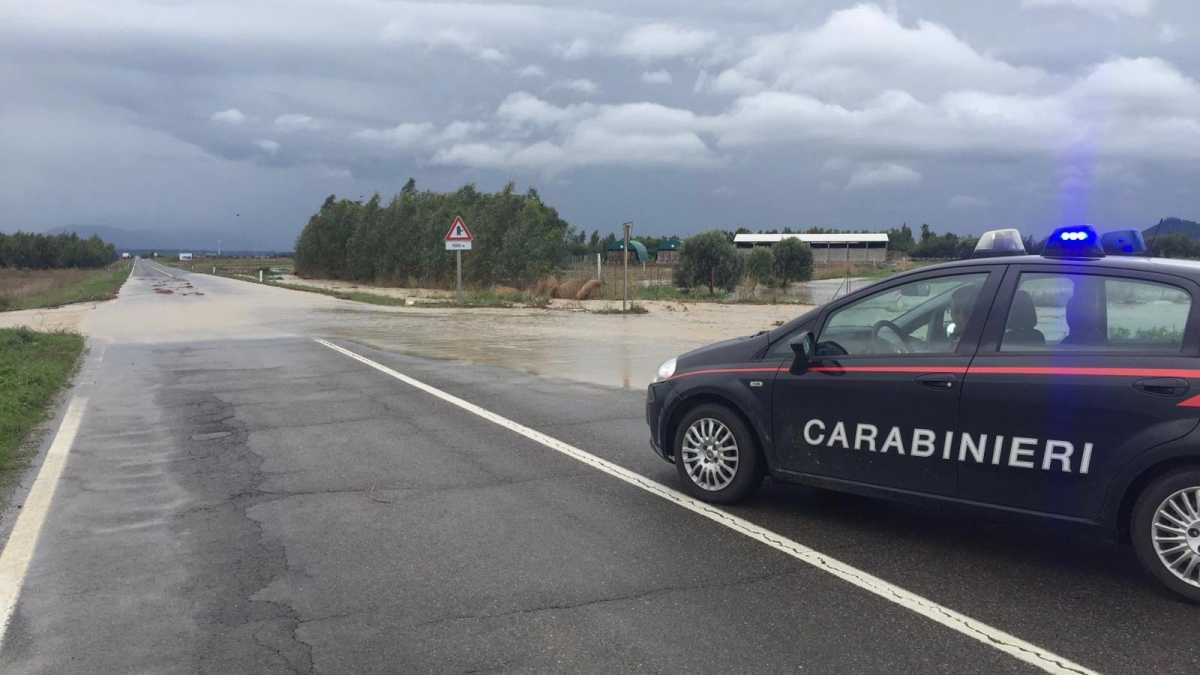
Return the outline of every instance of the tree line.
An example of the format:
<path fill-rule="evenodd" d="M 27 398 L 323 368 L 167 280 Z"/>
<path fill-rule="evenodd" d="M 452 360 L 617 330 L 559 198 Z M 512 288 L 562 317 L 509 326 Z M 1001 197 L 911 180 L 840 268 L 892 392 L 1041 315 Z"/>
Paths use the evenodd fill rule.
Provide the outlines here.
<path fill-rule="evenodd" d="M 297 241 L 295 255 L 296 273 L 301 276 L 416 285 L 428 284 L 447 285 L 453 281 L 455 258 L 444 249 L 443 237 L 455 216 L 462 216 L 475 238 L 473 250 L 463 256 L 464 282 L 475 285 L 527 285 L 564 265 L 570 254 L 569 242 L 578 239 L 572 227 L 531 188 L 524 194 L 516 193 L 511 183 L 497 193 L 482 193 L 471 184 L 449 194 L 418 190 L 411 178 L 386 205 L 377 194 L 364 203 L 330 195 L 304 227 Z"/>
<path fill-rule="evenodd" d="M 710 230 L 687 238 L 680 248 L 679 263 L 674 272 L 674 283 L 683 288 L 706 287 L 711 295 L 716 289 L 733 290 L 740 282 L 755 286 L 761 285 L 785 287 L 791 282 L 811 280 L 813 268 L 813 254 L 809 245 L 797 239 L 785 239 L 771 248 L 756 247 L 746 256 L 738 252 L 729 233 L 718 230 Z"/>
<path fill-rule="evenodd" d="M 84 239 L 73 233 L 52 235 L 21 232 L 11 234 L 0 233 L 0 267 L 31 269 L 88 268 L 104 267 L 117 258 L 115 247 L 96 236 Z"/>

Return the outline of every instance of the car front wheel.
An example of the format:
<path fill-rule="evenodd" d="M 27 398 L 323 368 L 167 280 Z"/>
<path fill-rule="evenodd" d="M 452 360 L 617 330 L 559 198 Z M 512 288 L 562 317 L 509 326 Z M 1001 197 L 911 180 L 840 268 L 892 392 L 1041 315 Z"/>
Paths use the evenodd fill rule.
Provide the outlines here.
<path fill-rule="evenodd" d="M 1156 578 L 1174 592 L 1192 602 L 1200 604 L 1200 468 L 1188 468 L 1167 473 L 1154 481 L 1143 491 L 1135 505 L 1131 530 L 1134 547 L 1141 563 Z"/>
<path fill-rule="evenodd" d="M 724 406 L 706 403 L 690 411 L 681 422 L 675 435 L 674 452 L 676 468 L 688 494 L 707 502 L 729 504 L 741 501 L 757 489 L 763 478 L 763 466 L 760 453 L 753 436 L 740 416 Z"/>

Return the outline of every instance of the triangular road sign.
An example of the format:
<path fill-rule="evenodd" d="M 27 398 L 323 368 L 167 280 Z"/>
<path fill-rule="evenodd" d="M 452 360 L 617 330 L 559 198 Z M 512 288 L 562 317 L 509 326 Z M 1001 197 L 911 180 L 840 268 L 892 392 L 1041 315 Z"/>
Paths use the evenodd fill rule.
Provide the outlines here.
<path fill-rule="evenodd" d="M 473 241 L 473 236 L 465 223 L 460 216 L 456 216 L 452 222 L 444 238 L 445 241 L 450 242 L 458 241 L 459 242 L 466 242 Z"/>

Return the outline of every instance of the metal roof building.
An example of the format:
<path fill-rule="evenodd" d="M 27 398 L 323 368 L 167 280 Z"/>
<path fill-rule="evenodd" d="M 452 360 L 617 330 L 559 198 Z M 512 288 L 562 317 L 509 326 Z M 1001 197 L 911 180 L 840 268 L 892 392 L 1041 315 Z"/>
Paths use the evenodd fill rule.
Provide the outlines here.
<path fill-rule="evenodd" d="M 738 249 L 747 251 L 756 247 L 771 247 L 785 239 L 798 239 L 810 245 L 813 251 L 814 263 L 849 262 L 883 262 L 887 255 L 888 234 L 884 233 L 769 234 L 744 233 L 735 235 L 734 242 Z"/>

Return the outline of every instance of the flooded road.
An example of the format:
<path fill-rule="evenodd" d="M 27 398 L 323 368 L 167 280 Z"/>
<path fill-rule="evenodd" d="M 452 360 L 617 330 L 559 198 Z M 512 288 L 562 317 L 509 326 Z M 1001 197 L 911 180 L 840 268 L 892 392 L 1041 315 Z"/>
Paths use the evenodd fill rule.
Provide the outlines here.
<path fill-rule="evenodd" d="M 378 311 L 356 308 L 325 309 L 312 318 L 332 337 L 354 340 L 384 350 L 514 369 L 533 374 L 630 389 L 642 389 L 652 380 L 659 365 L 667 359 L 715 341 L 750 334 L 798 316 L 805 308 L 792 305 L 760 306 L 723 305 L 666 309 L 666 304 L 653 307 L 646 315 L 600 315 L 568 310 L 510 310 Z"/>
<path fill-rule="evenodd" d="M 82 319 L 79 329 L 95 339 L 122 342 L 181 342 L 227 337 L 232 334 L 242 338 L 321 337 L 350 340 L 387 351 L 489 366 L 500 366 L 532 374 L 629 389 L 644 389 L 664 360 L 707 344 L 768 329 L 808 311 L 808 305 L 726 305 L 703 303 L 639 302 L 649 313 L 640 315 L 598 314 L 578 309 L 464 309 L 378 306 L 236 280 L 181 272 L 146 263 L 144 272 L 155 276 L 154 286 L 128 285 L 122 292 L 121 311 L 112 303 L 99 305 Z M 832 292 L 841 280 L 817 283 Z M 166 302 L 168 296 L 182 302 Z"/>

